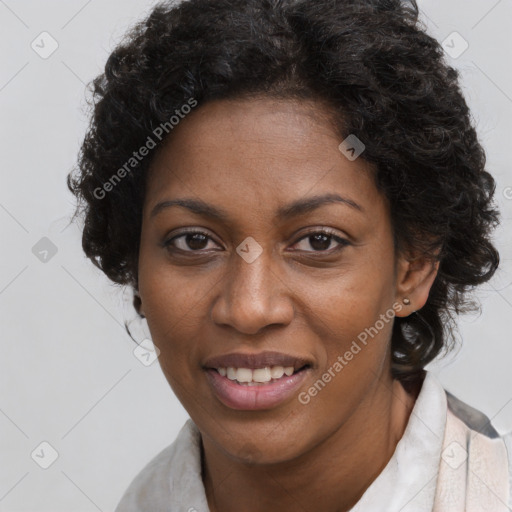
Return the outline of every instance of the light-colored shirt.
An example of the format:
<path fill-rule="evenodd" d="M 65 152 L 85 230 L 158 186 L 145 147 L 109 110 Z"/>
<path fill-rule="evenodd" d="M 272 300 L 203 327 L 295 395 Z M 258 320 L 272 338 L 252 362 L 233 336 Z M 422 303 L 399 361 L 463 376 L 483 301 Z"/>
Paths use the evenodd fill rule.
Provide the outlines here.
<path fill-rule="evenodd" d="M 433 512 L 440 465 L 443 460 L 453 464 L 447 457 L 463 457 L 456 449 L 443 447 L 448 414 L 459 419 L 473 432 L 478 432 L 490 439 L 504 440 L 508 462 L 508 489 L 512 489 L 512 431 L 500 437 L 485 415 L 461 401 L 445 390 L 433 372 L 427 371 L 403 435 L 387 465 L 370 485 L 357 503 L 351 508 L 350 512 Z M 159 453 L 145 466 L 129 485 L 117 507 L 115 512 L 209 512 L 206 496 L 201 474 L 201 438 L 199 430 L 192 420 L 188 419 L 174 442 Z M 503 503 L 504 510 L 512 509 L 512 493 L 509 492 L 507 503 Z"/>

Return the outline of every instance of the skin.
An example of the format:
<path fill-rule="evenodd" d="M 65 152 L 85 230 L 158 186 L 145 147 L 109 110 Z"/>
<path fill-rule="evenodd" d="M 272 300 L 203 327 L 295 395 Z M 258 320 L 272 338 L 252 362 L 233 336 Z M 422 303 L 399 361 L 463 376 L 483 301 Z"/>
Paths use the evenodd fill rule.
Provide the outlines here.
<path fill-rule="evenodd" d="M 214 101 L 198 107 L 177 126 L 152 161 L 145 197 L 139 264 L 139 294 L 154 343 L 160 350 L 159 363 L 170 385 L 202 434 L 203 480 L 210 510 L 216 512 L 269 512 L 287 510 L 342 512 L 352 507 L 387 464 L 403 434 L 419 388 L 411 395 L 390 374 L 392 320 L 305 406 L 295 396 L 271 409 L 255 411 L 234 410 L 221 403 L 213 393 L 202 365 L 208 357 L 235 352 L 279 351 L 309 358 L 314 364 L 299 392 L 309 389 L 349 348 L 356 337 L 395 305 L 396 316 L 406 316 L 424 306 L 438 266 L 413 253 L 395 254 L 388 201 L 375 187 L 372 167 L 362 157 L 350 162 L 338 149 L 341 140 L 330 123 L 327 107 L 315 102 L 262 98 Z M 298 199 L 334 192 L 359 204 L 360 210 L 343 203 L 325 204 L 301 215 L 278 222 L 275 210 Z M 151 217 L 151 210 L 162 200 L 195 197 L 224 210 L 230 219 L 221 221 L 173 206 Z M 235 250 L 250 235 L 264 250 L 250 265 Z M 332 237 L 322 245 L 310 236 L 327 228 L 349 243 L 343 246 Z M 163 243 L 191 228 L 207 233 L 207 239 L 176 238 L 167 248 Z M 403 305 L 402 298 L 408 297 L 411 305 Z"/>

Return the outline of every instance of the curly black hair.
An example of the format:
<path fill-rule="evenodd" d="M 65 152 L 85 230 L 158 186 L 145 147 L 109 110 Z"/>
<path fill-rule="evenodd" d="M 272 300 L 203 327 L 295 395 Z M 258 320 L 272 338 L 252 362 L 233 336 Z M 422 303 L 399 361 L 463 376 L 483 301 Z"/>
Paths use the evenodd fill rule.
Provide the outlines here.
<path fill-rule="evenodd" d="M 477 285 L 490 279 L 498 267 L 499 255 L 489 236 L 500 215 L 493 203 L 496 182 L 486 170 L 486 155 L 478 140 L 472 117 L 458 83 L 458 71 L 447 64 L 440 43 L 426 33 L 415 1 L 385 0 L 186 0 L 178 4 L 163 2 L 156 5 L 144 20 L 133 26 L 108 58 L 104 72 L 92 80 L 91 122 L 82 145 L 77 166 L 68 176 L 67 185 L 78 201 L 74 217 L 84 214 L 82 246 L 85 253 L 114 283 L 138 289 L 138 259 L 146 176 L 154 151 L 146 158 L 134 161 L 134 152 L 147 143 L 148 137 L 193 99 L 200 105 L 212 100 L 258 96 L 311 99 L 328 103 L 335 119 L 341 140 L 353 133 L 367 146 L 362 157 L 376 166 L 375 183 L 389 201 L 396 249 L 414 248 L 440 264 L 425 307 L 407 317 L 395 318 L 392 336 L 393 376 L 406 384 L 455 340 L 455 315 L 478 307 L 468 292 Z M 112 176 L 124 166 L 125 172 L 112 186 Z M 140 315 L 140 299 L 134 293 L 134 307 Z M 130 160 L 132 169 L 126 172 L 126 162 Z"/>

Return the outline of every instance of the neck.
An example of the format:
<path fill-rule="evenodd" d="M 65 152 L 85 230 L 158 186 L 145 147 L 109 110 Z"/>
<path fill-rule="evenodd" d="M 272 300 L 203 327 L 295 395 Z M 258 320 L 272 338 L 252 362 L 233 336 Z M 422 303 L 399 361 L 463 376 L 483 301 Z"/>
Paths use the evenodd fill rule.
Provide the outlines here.
<path fill-rule="evenodd" d="M 297 509 L 308 510 L 321 510 L 325 512 L 346 512 L 355 505 L 369 486 L 386 466 L 405 430 L 419 390 L 418 386 L 409 394 L 398 381 L 390 377 L 387 382 L 380 381 L 366 404 L 362 405 L 335 433 L 311 450 L 294 460 L 268 465 L 251 465 L 228 458 L 212 443 L 202 435 L 203 463 L 203 480 L 210 512 L 255 512 L 264 509 L 269 512 Z"/>

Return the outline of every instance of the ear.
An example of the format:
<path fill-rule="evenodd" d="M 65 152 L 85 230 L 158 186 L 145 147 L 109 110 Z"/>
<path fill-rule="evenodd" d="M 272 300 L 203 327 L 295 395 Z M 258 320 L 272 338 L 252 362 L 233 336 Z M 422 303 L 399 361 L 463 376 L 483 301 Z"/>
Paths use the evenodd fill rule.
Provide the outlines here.
<path fill-rule="evenodd" d="M 422 308 L 427 301 L 431 287 L 437 275 L 439 264 L 439 260 L 416 254 L 406 253 L 399 256 L 397 264 L 396 281 L 396 295 L 395 300 L 403 307 L 395 312 L 397 317 L 405 317 Z M 406 298 L 410 300 L 410 304 L 404 304 L 402 300 Z"/>
<path fill-rule="evenodd" d="M 135 309 L 139 315 L 143 318 L 145 318 L 145 315 L 143 306 L 140 294 L 139 294 L 138 290 L 134 289 L 133 304 Z"/>

